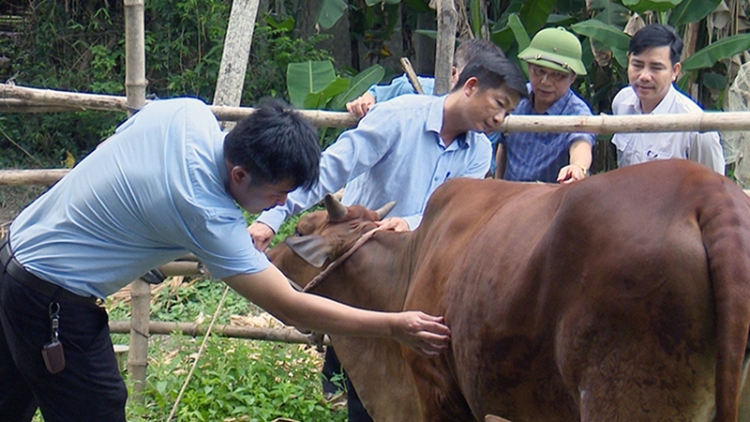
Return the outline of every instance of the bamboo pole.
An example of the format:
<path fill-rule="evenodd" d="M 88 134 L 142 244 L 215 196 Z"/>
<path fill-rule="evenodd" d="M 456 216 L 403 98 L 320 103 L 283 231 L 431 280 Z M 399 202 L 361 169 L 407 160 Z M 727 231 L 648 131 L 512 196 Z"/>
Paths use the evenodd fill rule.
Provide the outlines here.
<path fill-rule="evenodd" d="M 616 133 L 689 131 L 708 131 L 712 130 L 731 131 L 743 131 L 750 130 L 750 112 L 707 112 L 695 114 L 643 115 L 614 116 L 610 115 L 582 116 L 523 116 L 509 115 L 497 130 L 505 133 L 522 132 L 546 132 L 559 133 L 583 131 L 597 134 Z M 125 111 L 125 97 L 119 97 L 65 92 L 22 87 L 5 84 L 0 84 L 0 98 L 12 98 L 23 99 L 40 106 L 60 106 L 69 105 L 81 110 L 91 109 L 117 111 Z M 358 118 L 350 113 L 318 110 L 300 110 L 301 114 L 319 127 L 351 127 L 357 124 Z M 209 106 L 219 120 L 237 121 L 253 113 L 255 108 L 246 107 Z"/>
<path fill-rule="evenodd" d="M 316 336 L 302 333 L 298 331 L 290 329 L 277 329 L 254 327 L 227 325 L 215 325 L 212 330 L 212 334 L 216 334 L 225 337 L 281 342 L 288 343 L 311 344 L 317 344 Z M 177 332 L 183 335 L 192 336 L 196 336 L 205 335 L 208 327 L 200 324 L 183 322 L 167 322 L 151 321 L 149 324 L 149 333 L 155 335 L 168 335 Z M 130 333 L 131 321 L 123 320 L 118 321 L 109 321 L 110 332 L 115 333 Z M 328 344 L 327 339 L 323 344 Z"/>
<path fill-rule="evenodd" d="M 147 82 L 145 75 L 144 0 L 124 0 L 125 22 L 126 78 L 125 83 L 128 112 L 132 113 L 142 108 L 146 104 L 145 93 Z M 137 402 L 145 399 L 141 393 L 146 384 L 146 372 L 148 360 L 148 348 L 150 305 L 150 285 L 141 279 L 137 279 L 132 283 L 131 292 L 132 323 L 130 331 L 130 348 L 128 356 L 128 368 L 133 384 L 133 397 Z"/>
<path fill-rule="evenodd" d="M 43 169 L 41 170 L 0 170 L 0 185 L 14 186 L 27 185 L 52 185 L 70 171 L 67 169 Z"/>
<path fill-rule="evenodd" d="M 222 59 L 221 61 L 213 103 L 215 105 L 239 106 L 244 83 L 257 13 L 259 5 L 259 0 L 233 0 L 225 39 Z M 231 130 L 235 123 L 223 121 L 221 126 L 227 130 Z"/>
<path fill-rule="evenodd" d="M 59 111 L 77 111 L 92 110 L 115 111 L 127 111 L 126 97 L 83 93 L 76 93 L 54 90 L 23 87 L 10 84 L 0 84 L 0 105 L 5 104 L 4 108 L 0 109 L 4 112 L 27 112 L 36 111 L 34 107 L 45 107 L 59 109 Z M 345 128 L 357 125 L 358 118 L 350 113 L 340 112 L 331 112 L 319 110 L 298 110 L 302 115 L 318 127 L 334 127 Z M 209 107 L 220 121 L 238 121 L 254 112 L 255 108 L 247 107 L 211 106 Z M 24 103 L 15 103 L 8 100 L 22 100 Z M 18 111 L 12 109 L 13 105 L 21 107 Z"/>
<path fill-rule="evenodd" d="M 150 334 L 149 330 L 150 304 L 151 295 L 150 290 L 150 285 L 142 280 L 138 279 L 132 283 L 130 292 L 131 296 L 131 322 L 129 326 L 130 340 L 128 359 L 128 371 L 133 382 L 134 399 L 141 401 L 144 397 L 141 393 L 145 387 L 148 353 L 148 341 Z"/>
<path fill-rule="evenodd" d="M 424 90 L 420 83 L 414 70 L 408 58 L 403 57 L 400 59 L 400 63 L 407 76 L 409 81 L 415 90 L 419 94 L 424 94 Z"/>
<path fill-rule="evenodd" d="M 457 12 L 455 7 L 454 0 L 437 0 L 437 31 L 436 54 L 434 95 L 441 95 L 447 93 L 451 87 L 451 71 L 454 58 L 456 27 L 457 29 Z"/>
<path fill-rule="evenodd" d="M 124 0 L 125 19 L 126 61 L 126 71 L 125 84 L 128 109 L 132 112 L 139 110 L 145 105 L 146 90 L 147 82 L 145 75 L 145 57 L 144 12 L 144 0 Z"/>

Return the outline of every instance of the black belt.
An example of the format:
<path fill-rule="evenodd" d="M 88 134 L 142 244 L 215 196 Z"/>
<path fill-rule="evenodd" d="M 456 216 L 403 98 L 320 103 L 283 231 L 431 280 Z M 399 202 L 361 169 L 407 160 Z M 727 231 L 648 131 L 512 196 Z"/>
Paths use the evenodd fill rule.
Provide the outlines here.
<path fill-rule="evenodd" d="M 30 273 L 18 262 L 13 254 L 9 241 L 9 235 L 2 241 L 2 246 L 0 249 L 0 261 L 5 266 L 5 270 L 17 281 L 28 288 L 62 302 L 69 302 L 87 304 L 96 304 L 97 298 L 93 296 L 84 297 L 73 293 L 57 285 L 41 279 Z"/>

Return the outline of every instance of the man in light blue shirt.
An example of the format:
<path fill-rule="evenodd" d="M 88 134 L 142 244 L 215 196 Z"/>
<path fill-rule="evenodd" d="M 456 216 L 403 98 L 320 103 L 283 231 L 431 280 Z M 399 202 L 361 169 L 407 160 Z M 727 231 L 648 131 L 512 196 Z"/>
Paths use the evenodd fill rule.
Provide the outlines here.
<path fill-rule="evenodd" d="M 47 421 L 125 421 L 126 389 L 119 372 L 108 330 L 106 311 L 95 302 L 116 291 L 150 269 L 189 252 L 197 254 L 215 278 L 222 278 L 231 288 L 285 322 L 298 328 L 349 335 L 394 336 L 397 340 L 425 355 L 436 355 L 448 345 L 449 331 L 440 318 L 419 312 L 385 313 L 360 310 L 320 297 L 294 291 L 282 274 L 252 245 L 240 207 L 252 213 L 286 202 L 287 193 L 299 187 L 312 187 L 319 175 L 319 151 L 317 131 L 311 124 L 280 101 L 263 105 L 228 134 L 222 133 L 208 106 L 193 98 L 152 102 L 123 124 L 112 137 L 82 161 L 57 184 L 21 212 L 0 244 L 0 410 L 1 420 L 29 421 L 38 406 Z"/>
<path fill-rule="evenodd" d="M 286 203 L 261 214 L 249 229 L 257 247 L 264 251 L 284 220 L 316 204 L 328 193 L 335 192 L 347 184 L 342 201 L 346 205 L 358 204 L 375 210 L 390 201 L 396 201 L 396 205 L 381 224 L 400 231 L 415 229 L 421 221 L 423 211 L 430 194 L 441 184 L 450 178 L 461 177 L 483 178 L 489 169 L 491 148 L 485 133 L 494 131 L 525 92 L 523 76 L 514 64 L 496 54 L 484 53 L 476 56 L 465 68 L 451 93 L 441 97 L 412 95 L 405 95 L 377 105 L 361 120 L 356 128 L 345 132 L 322 155 L 320 180 L 313 189 L 300 189 L 290 194 Z"/>
<path fill-rule="evenodd" d="M 502 56 L 492 52 L 481 52 L 474 56 L 465 67 L 451 93 L 445 96 L 404 95 L 374 106 L 354 129 L 345 132 L 322 155 L 320 180 L 314 189 L 300 189 L 290 194 L 286 204 L 263 213 L 248 229 L 259 249 L 264 251 L 285 219 L 310 207 L 322 199 L 325 194 L 335 192 L 346 185 L 342 202 L 346 205 L 358 204 L 375 210 L 391 201 L 397 201 L 387 218 L 378 223 L 382 228 L 400 231 L 413 230 L 419 225 L 427 201 L 436 188 L 450 178 L 461 177 L 484 178 L 489 168 L 492 149 L 484 133 L 493 131 L 525 93 L 523 76 L 518 68 Z M 347 383 L 349 422 L 372 421 L 362 407 L 351 384 Z M 326 357 L 327 366 L 337 360 L 329 347 Z"/>
<path fill-rule="evenodd" d="M 394 79 L 387 85 L 372 85 L 365 94 L 346 104 L 347 110 L 359 117 L 364 116 L 375 103 L 387 101 L 402 95 L 418 93 L 405 74 Z M 452 69 L 451 86 L 455 85 L 461 72 L 466 65 L 477 53 L 484 52 L 494 53 L 504 57 L 502 50 L 496 45 L 489 41 L 482 39 L 473 39 L 461 43 L 456 50 Z M 416 76 L 425 94 L 430 95 L 434 93 L 435 78 L 431 77 Z"/>

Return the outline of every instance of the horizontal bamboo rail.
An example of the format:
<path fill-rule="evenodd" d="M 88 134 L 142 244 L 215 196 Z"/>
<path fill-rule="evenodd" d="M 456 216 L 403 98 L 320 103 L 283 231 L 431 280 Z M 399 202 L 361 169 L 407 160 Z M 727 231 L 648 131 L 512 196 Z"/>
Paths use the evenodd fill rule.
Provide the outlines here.
<path fill-rule="evenodd" d="M 212 329 L 212 334 L 227 337 L 303 344 L 318 344 L 318 336 L 311 334 L 304 334 L 295 330 L 287 329 L 278 329 L 254 327 L 227 325 L 215 325 Z M 181 334 L 195 337 L 205 334 L 208 326 L 194 323 L 176 322 L 164 322 L 150 321 L 148 334 L 168 335 L 178 332 Z M 131 326 L 130 321 L 126 320 L 109 321 L 110 333 L 117 333 L 126 334 L 130 333 Z M 329 340 L 325 339 L 323 344 L 330 344 Z"/>
<path fill-rule="evenodd" d="M 69 92 L 54 90 L 23 87 L 5 83 L 0 85 L 0 112 L 19 112 L 84 111 L 88 110 L 117 111 L 124 112 L 128 110 L 126 104 L 126 97 L 120 96 Z M 300 110 L 301 114 L 319 127 L 351 127 L 356 125 L 357 119 L 354 115 L 342 112 L 329 112 L 317 110 Z M 248 107 L 208 106 L 220 121 L 238 121 L 254 112 L 254 108 Z"/>
<path fill-rule="evenodd" d="M 739 131 L 750 130 L 750 112 L 706 112 L 690 114 L 612 116 L 608 115 L 586 116 L 508 116 L 499 128 L 499 132 L 552 132 L 556 133 L 577 132 L 587 132 L 600 134 L 642 132 L 703 131 L 719 130 L 728 131 Z M 95 94 L 74 93 L 52 90 L 21 87 L 9 84 L 0 84 L 0 112 L 14 112 L 13 106 L 23 104 L 19 110 L 30 110 L 34 107 L 43 107 L 40 111 L 66 109 L 70 111 L 91 110 L 126 111 L 125 97 Z M 336 127 L 343 128 L 355 126 L 358 119 L 350 113 L 315 110 L 300 110 L 301 114 L 320 127 Z M 252 113 L 255 109 L 248 107 L 209 106 L 217 117 L 221 121 L 237 121 Z"/>

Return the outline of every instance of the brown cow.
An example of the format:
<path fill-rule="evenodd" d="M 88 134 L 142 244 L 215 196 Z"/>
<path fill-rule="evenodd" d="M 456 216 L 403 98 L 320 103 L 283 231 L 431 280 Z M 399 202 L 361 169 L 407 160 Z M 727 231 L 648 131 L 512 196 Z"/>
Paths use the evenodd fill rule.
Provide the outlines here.
<path fill-rule="evenodd" d="M 333 337 L 337 353 L 374 421 L 482 421 L 488 413 L 513 421 L 709 421 L 735 421 L 750 320 L 750 199 L 731 181 L 698 164 L 682 160 L 670 160 L 627 167 L 569 185 L 528 184 L 491 180 L 459 179 L 445 183 L 430 198 L 421 227 L 412 233 L 377 232 L 310 291 L 364 308 L 395 311 L 413 308 L 444 316 L 452 331 L 452 349 L 437 358 L 424 358 L 388 339 Z M 304 286 L 320 271 L 303 261 L 323 252 L 327 264 L 349 249 L 360 234 L 374 227 L 374 214 L 357 206 L 309 214 L 298 221 L 298 237 L 288 241 L 300 256 L 283 243 L 269 252 L 269 256 L 291 278 Z"/>

